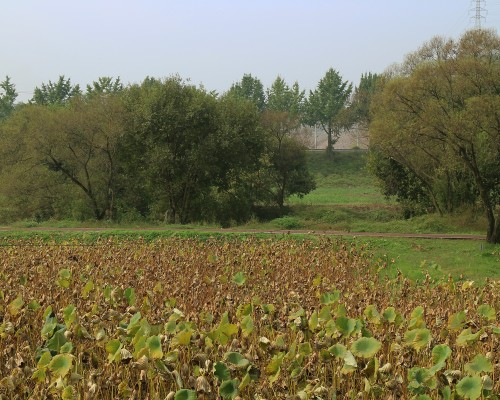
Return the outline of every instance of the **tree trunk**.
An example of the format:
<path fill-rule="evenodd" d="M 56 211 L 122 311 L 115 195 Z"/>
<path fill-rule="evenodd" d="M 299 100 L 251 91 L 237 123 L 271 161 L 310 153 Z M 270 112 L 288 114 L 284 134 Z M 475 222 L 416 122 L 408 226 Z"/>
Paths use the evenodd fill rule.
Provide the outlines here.
<path fill-rule="evenodd" d="M 328 159 L 332 159 L 333 157 L 333 143 L 332 132 L 331 130 L 327 132 L 327 155 Z"/>
<path fill-rule="evenodd" d="M 493 207 L 490 206 L 486 211 L 487 221 L 488 223 L 486 240 L 490 243 L 495 244 L 500 244 L 500 216 L 495 216 L 494 212 Z"/>

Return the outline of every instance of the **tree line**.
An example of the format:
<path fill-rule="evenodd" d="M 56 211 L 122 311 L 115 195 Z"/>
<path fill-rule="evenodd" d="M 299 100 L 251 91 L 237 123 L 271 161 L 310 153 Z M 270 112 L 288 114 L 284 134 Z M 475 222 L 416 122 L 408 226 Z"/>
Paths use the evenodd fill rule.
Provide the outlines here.
<path fill-rule="evenodd" d="M 296 83 L 290 86 L 279 76 L 267 90 L 260 80 L 248 74 L 221 95 L 196 87 L 176 76 L 165 79 L 146 78 L 142 83 L 123 86 L 119 79 L 100 78 L 82 90 L 64 77 L 36 88 L 29 104 L 16 104 L 16 88 L 8 76 L 0 85 L 0 221 L 29 218 L 117 219 L 148 218 L 170 222 L 215 221 L 225 224 L 242 222 L 256 215 L 279 215 L 285 211 L 286 199 L 292 194 L 303 195 L 315 188 L 315 181 L 307 169 L 305 150 L 295 134 L 300 125 L 319 126 L 328 136 L 327 156 L 332 157 L 335 143 L 344 131 L 354 126 L 370 133 L 369 170 L 376 177 L 383 193 L 397 199 L 406 218 L 433 211 L 443 215 L 469 210 L 484 212 L 487 219 L 487 241 L 500 243 L 500 40 L 496 32 L 482 29 L 466 32 L 458 40 L 435 37 L 381 74 L 363 73 L 357 87 L 343 80 L 337 70 L 329 69 L 308 96 Z"/>
<path fill-rule="evenodd" d="M 295 133 L 304 122 L 321 124 L 329 136 L 328 156 L 332 156 L 333 146 L 341 130 L 347 128 L 345 113 L 351 106 L 352 85 L 342 80 L 338 72 L 331 68 L 308 98 L 296 82 L 290 87 L 279 75 L 271 86 L 265 90 L 260 80 L 248 74 L 222 94 L 207 91 L 202 87 L 197 87 L 177 76 L 161 79 L 148 77 L 138 84 L 123 85 L 118 78 L 102 77 L 82 89 L 63 76 L 35 88 L 33 97 L 27 104 L 16 104 L 17 92 L 8 76 L 0 85 L 0 219 L 5 222 L 22 219 L 116 219 L 127 220 L 147 218 L 175 223 L 199 221 L 219 222 L 225 225 L 242 222 L 254 216 L 281 215 L 286 209 L 286 199 L 292 195 L 305 195 L 315 188 L 314 178 L 307 169 L 305 149 Z"/>

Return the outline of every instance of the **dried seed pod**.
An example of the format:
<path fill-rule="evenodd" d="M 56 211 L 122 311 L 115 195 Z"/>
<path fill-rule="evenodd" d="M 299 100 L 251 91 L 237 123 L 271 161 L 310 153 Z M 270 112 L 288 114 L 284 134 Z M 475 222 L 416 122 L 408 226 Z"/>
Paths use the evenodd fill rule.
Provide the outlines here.
<path fill-rule="evenodd" d="M 121 361 L 122 363 L 127 364 L 130 362 L 133 357 L 133 355 L 127 349 L 123 348 L 120 351 Z"/>
<path fill-rule="evenodd" d="M 209 383 L 205 376 L 200 376 L 196 379 L 195 386 L 195 390 L 198 392 L 206 393 L 210 393 L 211 392 L 211 388 Z"/>
<path fill-rule="evenodd" d="M 135 362 L 132 364 L 135 366 L 139 369 L 142 370 L 144 370 L 148 368 L 149 362 L 148 358 L 144 355 L 141 357 Z"/>
<path fill-rule="evenodd" d="M 167 395 L 165 399 L 166 400 L 173 400 L 175 396 L 175 392 L 174 391 L 170 391 Z"/>
<path fill-rule="evenodd" d="M 380 367 L 378 371 L 381 373 L 389 373 L 392 369 L 392 364 L 388 363 L 387 363 Z"/>

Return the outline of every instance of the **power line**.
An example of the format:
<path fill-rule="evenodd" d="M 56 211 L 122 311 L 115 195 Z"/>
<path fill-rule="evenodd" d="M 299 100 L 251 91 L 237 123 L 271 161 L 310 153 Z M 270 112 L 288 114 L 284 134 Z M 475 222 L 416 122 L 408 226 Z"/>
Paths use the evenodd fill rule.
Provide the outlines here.
<path fill-rule="evenodd" d="M 482 5 L 486 3 L 486 0 L 474 0 L 475 6 L 469 11 L 474 14 L 475 28 L 479 30 L 481 29 L 481 25 L 482 21 L 486 19 L 484 15 L 482 14 L 487 14 L 487 10 Z"/>

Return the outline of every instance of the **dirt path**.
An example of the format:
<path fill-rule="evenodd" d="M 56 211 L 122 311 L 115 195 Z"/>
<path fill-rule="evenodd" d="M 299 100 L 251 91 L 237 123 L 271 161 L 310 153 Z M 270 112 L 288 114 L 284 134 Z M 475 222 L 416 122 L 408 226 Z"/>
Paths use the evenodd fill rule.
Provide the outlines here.
<path fill-rule="evenodd" d="M 173 231 L 186 232 L 188 231 L 210 233 L 231 233 L 254 234 L 296 235 L 300 234 L 349 237 L 379 237 L 408 238 L 438 239 L 455 240 L 485 240 L 485 236 L 481 235 L 465 234 L 437 234 L 415 233 L 398 233 L 376 232 L 351 232 L 331 230 L 287 230 L 245 229 L 229 228 L 225 229 L 183 228 L 160 228 L 156 227 L 148 228 L 86 228 L 82 227 L 68 228 L 37 227 L 31 228 L 22 228 L 0 227 L 0 232 L 12 232 L 16 231 L 33 232 L 41 231 L 44 232 L 104 232 L 111 231 L 124 232 L 131 231 L 136 232 L 145 231 Z"/>

